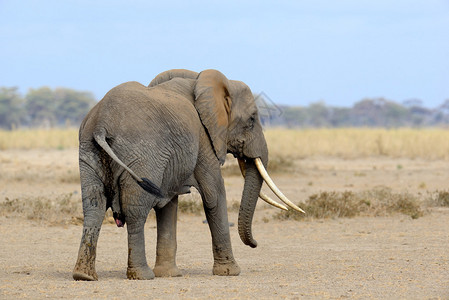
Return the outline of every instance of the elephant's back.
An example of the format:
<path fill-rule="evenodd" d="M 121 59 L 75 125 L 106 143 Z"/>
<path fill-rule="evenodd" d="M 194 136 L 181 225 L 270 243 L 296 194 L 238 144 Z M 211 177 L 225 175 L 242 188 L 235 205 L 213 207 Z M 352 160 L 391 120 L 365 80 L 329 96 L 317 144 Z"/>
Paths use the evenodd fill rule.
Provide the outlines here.
<path fill-rule="evenodd" d="M 200 123 L 199 117 L 192 103 L 189 99 L 169 90 L 153 89 L 144 86 L 137 82 L 126 82 L 110 90 L 105 96 L 89 113 L 83 122 L 82 127 L 88 124 L 95 126 L 101 126 L 112 132 L 124 131 L 129 134 L 139 131 L 145 131 L 149 134 L 154 133 L 160 133 L 164 130 L 180 130 L 193 131 Z"/>
<path fill-rule="evenodd" d="M 192 145 L 198 142 L 202 125 L 196 110 L 189 98 L 169 90 L 162 89 L 148 88 L 136 82 L 127 82 L 110 90 L 105 96 L 87 115 L 80 128 L 80 142 L 91 140 L 94 132 L 100 129 L 105 129 L 112 148 L 132 145 L 136 148 L 159 149 L 164 152 L 168 149 L 177 149 L 181 151 L 197 151 L 198 145 Z"/>

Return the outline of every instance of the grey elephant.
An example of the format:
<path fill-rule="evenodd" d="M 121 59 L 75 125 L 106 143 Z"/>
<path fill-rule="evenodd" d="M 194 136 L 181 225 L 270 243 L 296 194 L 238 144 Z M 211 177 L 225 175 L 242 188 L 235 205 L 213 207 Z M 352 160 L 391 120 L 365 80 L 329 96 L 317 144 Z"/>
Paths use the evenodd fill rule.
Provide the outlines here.
<path fill-rule="evenodd" d="M 111 207 L 117 226 L 127 225 L 128 239 L 128 259 L 127 278 L 132 279 L 151 279 L 157 276 L 181 276 L 175 260 L 177 246 L 176 237 L 178 195 L 188 193 L 191 187 L 195 187 L 200 193 L 212 238 L 214 263 L 213 275 L 238 275 L 241 271 L 233 256 L 228 223 L 225 189 L 220 167 L 225 161 L 226 153 L 232 153 L 239 161 L 245 180 L 238 220 L 238 232 L 244 244 L 254 247 L 258 245 L 252 236 L 251 224 L 258 197 L 280 208 L 287 209 L 284 205 L 275 202 L 260 192 L 264 179 L 285 203 L 296 210 L 301 210 L 288 200 L 274 185 L 265 170 L 268 162 L 268 151 L 252 92 L 244 83 L 227 79 L 223 74 L 215 70 L 206 70 L 200 73 L 186 70 L 170 70 L 160 74 L 146 87 L 136 82 L 124 83 L 110 90 L 104 97 L 87 115 L 80 126 L 79 137 L 79 161 L 84 219 L 82 236 L 77 260 L 73 273 L 74 280 L 98 280 L 95 265 L 97 241 L 106 210 Z M 157 233 L 156 261 L 153 271 L 147 264 L 144 243 L 144 224 L 152 207 L 156 211 Z"/>

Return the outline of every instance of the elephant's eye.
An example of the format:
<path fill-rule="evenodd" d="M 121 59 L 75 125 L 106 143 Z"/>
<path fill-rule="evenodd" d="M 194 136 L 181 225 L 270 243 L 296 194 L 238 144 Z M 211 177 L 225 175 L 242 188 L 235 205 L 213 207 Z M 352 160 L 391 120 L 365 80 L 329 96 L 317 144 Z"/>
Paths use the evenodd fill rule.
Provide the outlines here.
<path fill-rule="evenodd" d="M 255 123 L 256 117 L 254 114 L 249 118 L 246 128 L 247 126 L 247 129 L 253 129 Z"/>

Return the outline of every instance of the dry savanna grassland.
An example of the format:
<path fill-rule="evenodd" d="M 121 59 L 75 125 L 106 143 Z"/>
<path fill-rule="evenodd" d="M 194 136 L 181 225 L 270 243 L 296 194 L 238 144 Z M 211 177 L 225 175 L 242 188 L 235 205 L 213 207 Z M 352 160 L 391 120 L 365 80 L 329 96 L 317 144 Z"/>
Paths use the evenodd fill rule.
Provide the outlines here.
<path fill-rule="evenodd" d="M 236 227 L 243 180 L 235 160 L 230 155 L 222 170 L 225 181 L 234 254 L 242 270 L 239 277 L 219 277 L 211 275 L 212 261 L 211 241 L 200 198 L 196 191 L 181 197 L 179 204 L 178 229 L 178 265 L 183 273 L 183 278 L 160 278 L 147 282 L 126 281 L 126 230 L 116 227 L 109 211 L 106 216 L 98 244 L 97 263 L 99 282 L 76 282 L 71 279 L 71 271 L 75 262 L 82 229 L 82 211 L 77 156 L 77 129 L 26 130 L 0 131 L 0 262 L 3 267 L 0 271 L 0 298 L 76 298 L 80 299 L 123 298 L 261 298 L 266 299 L 379 298 L 398 299 L 449 298 L 449 129 L 347 129 L 270 129 L 265 132 L 270 154 L 269 172 L 283 193 L 305 210 L 306 214 L 280 211 L 259 200 L 253 223 L 253 232 L 260 245 L 253 250 L 240 243 Z M 151 267 L 154 262 L 156 233 L 154 213 L 151 213 L 146 224 L 147 259 Z M 265 186 L 264 192 L 276 198 Z"/>

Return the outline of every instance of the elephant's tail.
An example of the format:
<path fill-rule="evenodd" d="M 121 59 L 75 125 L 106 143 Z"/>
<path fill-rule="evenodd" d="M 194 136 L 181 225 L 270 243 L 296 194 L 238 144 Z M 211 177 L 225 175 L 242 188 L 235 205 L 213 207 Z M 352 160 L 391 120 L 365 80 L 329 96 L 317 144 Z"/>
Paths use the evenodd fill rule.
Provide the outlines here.
<path fill-rule="evenodd" d="M 158 197 L 163 197 L 162 193 L 159 187 L 158 187 L 152 182 L 148 179 L 143 177 L 142 178 L 138 176 L 125 164 L 118 158 L 109 145 L 106 141 L 106 134 L 104 129 L 96 131 L 93 135 L 95 140 L 98 144 L 110 157 L 127 171 L 137 182 L 144 190 Z"/>

